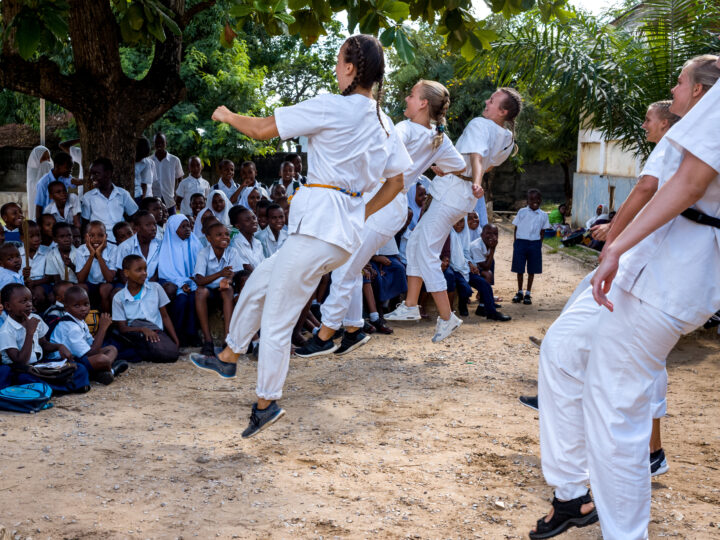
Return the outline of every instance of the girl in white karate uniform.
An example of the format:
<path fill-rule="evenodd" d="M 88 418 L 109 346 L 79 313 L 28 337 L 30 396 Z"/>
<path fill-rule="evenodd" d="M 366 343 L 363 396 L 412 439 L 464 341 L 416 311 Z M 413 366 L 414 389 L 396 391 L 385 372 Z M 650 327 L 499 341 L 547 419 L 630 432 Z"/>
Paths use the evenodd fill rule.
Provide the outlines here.
<path fill-rule="evenodd" d="M 344 265 L 333 272 L 330 292 L 321 309 L 323 323 L 318 333 L 307 344 L 296 351 L 297 356 L 309 357 L 332 353 L 345 354 L 367 342 L 371 338 L 362 331 L 364 321 L 362 315 L 362 269 L 381 247 L 388 243 L 407 221 L 407 191 L 419 176 L 433 164 L 443 171 L 448 173 L 465 169 L 465 162 L 448 137 L 444 135 L 446 120 L 445 116 L 450 103 L 449 91 L 439 82 L 420 80 L 406 98 L 407 107 L 404 112 L 408 120 L 399 123 L 396 128 L 414 163 L 404 172 L 405 186 L 392 202 L 375 214 L 369 217 L 362 232 L 361 246 Z M 333 335 L 342 325 L 346 329 L 339 347 L 332 342 Z M 364 198 L 368 201 L 380 188 L 381 184 Z"/>
<path fill-rule="evenodd" d="M 192 360 L 198 366 L 213 370 L 224 376 L 234 376 L 238 355 L 245 353 L 255 333 L 262 327 L 259 347 L 257 396 L 259 401 L 253 406 L 249 425 L 242 437 L 253 436 L 285 414 L 275 400 L 280 398 L 289 363 L 292 329 L 323 275 L 341 266 L 360 245 L 361 233 L 365 219 L 393 200 L 403 187 L 403 172 L 410 166 L 411 161 L 393 125 L 372 96 L 376 83 L 380 94 L 384 70 L 384 53 L 378 39 L 358 34 L 347 39 L 338 53 L 336 73 L 341 95 L 321 95 L 293 106 L 276 109 L 275 115 L 267 118 L 255 118 L 237 115 L 220 106 L 215 112 L 212 119 L 228 123 L 250 137 L 266 140 L 278 136 L 284 139 L 306 136 L 308 140 L 308 182 L 293 196 L 288 239 L 272 257 L 265 259 L 247 280 L 235 307 L 225 349 L 218 357 L 193 356 Z M 367 204 L 360 194 L 373 190 L 381 177 L 387 180 Z"/>
<path fill-rule="evenodd" d="M 462 175 L 439 173 L 430 184 L 428 191 L 433 200 L 413 231 L 407 245 L 407 259 L 408 291 L 406 300 L 384 318 L 391 321 L 421 320 L 418 303 L 423 280 L 427 291 L 432 294 L 439 313 L 433 342 L 442 341 L 461 325 L 462 321 L 452 312 L 447 292 L 447 285 L 441 269 L 440 252 L 454 224 L 475 209 L 477 200 L 484 195 L 481 185 L 483 174 L 492 168 L 501 164 L 509 157 L 515 147 L 513 133 L 504 126 L 508 123 L 513 124 L 521 109 L 522 100 L 518 92 L 510 88 L 500 88 L 487 100 L 483 116 L 474 119 L 470 122 L 457 142 L 456 147 L 464 156 L 467 167 Z"/>
<path fill-rule="evenodd" d="M 720 75 L 715 56 L 708 55 L 689 61 L 680 74 L 670 111 L 683 117 L 662 139 L 685 152 L 677 169 L 677 153 L 668 148 L 659 181 L 662 186 L 631 224 L 616 239 L 610 238 L 603 251 L 603 260 L 591 281 L 594 288 L 584 290 L 550 327 L 541 347 L 538 383 L 540 404 L 540 435 L 543 472 L 547 482 L 555 488 L 552 513 L 539 521 L 530 538 L 551 538 L 573 525 L 584 526 L 600 519 L 604 539 L 645 540 L 650 516 L 650 486 L 649 447 L 654 396 L 665 366 L 665 359 L 681 335 L 700 327 L 720 304 L 720 285 L 708 268 L 720 267 L 720 233 L 716 227 L 696 223 L 682 212 L 689 207 L 712 217 L 720 218 L 720 85 L 715 84 Z M 589 480 L 592 486 L 597 512 L 586 486 Z"/>

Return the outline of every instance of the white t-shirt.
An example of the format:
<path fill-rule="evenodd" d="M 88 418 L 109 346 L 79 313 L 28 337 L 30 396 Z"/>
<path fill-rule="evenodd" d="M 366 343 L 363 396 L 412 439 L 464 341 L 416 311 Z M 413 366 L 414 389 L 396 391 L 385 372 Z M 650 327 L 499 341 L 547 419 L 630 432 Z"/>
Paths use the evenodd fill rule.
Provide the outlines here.
<path fill-rule="evenodd" d="M 65 280 L 74 283 L 79 283 L 75 272 L 70 268 L 66 266 L 57 246 L 56 246 L 48 252 L 46 256 L 45 271 L 47 275 L 58 276 L 60 280 Z M 77 249 L 73 246 L 71 246 L 69 257 L 71 261 L 75 262 Z M 67 269 L 67 278 L 65 277 L 66 273 Z"/>
<path fill-rule="evenodd" d="M 228 199 L 237 192 L 240 187 L 233 179 L 228 187 L 221 178 L 212 188 L 214 190 L 218 190 L 222 191 L 226 195 Z M 238 203 L 240 197 L 238 195 Z M 210 201 L 207 202 L 210 203 Z"/>
<path fill-rule="evenodd" d="M 265 258 L 272 256 L 284 243 L 288 236 L 288 234 L 285 228 L 281 229 L 276 240 L 274 235 L 268 225 L 266 228 L 256 233 L 255 237 L 259 240 L 262 245 Z"/>
<path fill-rule="evenodd" d="M 281 139 L 308 136 L 308 184 L 331 185 L 354 192 L 373 191 L 380 179 L 400 175 L 411 166 L 412 162 L 392 123 L 382 112 L 384 130 L 377 116 L 375 101 L 359 94 L 347 96 L 324 94 L 290 107 L 276 108 L 275 117 Z M 360 232 L 364 224 L 364 202 L 361 197 L 353 197 L 333 189 L 302 187 L 293 197 L 288 230 L 290 234 L 305 234 L 338 246 L 352 253 L 360 244 Z"/>
<path fill-rule="evenodd" d="M 137 234 L 135 234 L 117 246 L 114 263 L 116 270 L 121 270 L 123 259 L 130 254 L 138 255 L 144 258 L 146 262 L 147 274 L 148 279 L 152 278 L 158 269 L 161 241 L 156 238 L 151 239 L 148 249 L 148 255 L 146 258 L 143 254 L 137 238 Z"/>
<path fill-rule="evenodd" d="M 464 241 L 467 237 L 461 233 L 457 233 L 454 229 L 450 231 L 450 267 L 461 274 L 465 280 L 469 280 L 469 271 L 470 271 L 466 249 L 467 247 Z"/>
<path fill-rule="evenodd" d="M 48 251 L 46 250 L 38 249 L 34 257 L 29 258 L 30 268 L 31 268 L 30 279 L 35 280 L 41 279 L 46 276 L 45 267 L 46 258 Z M 25 250 L 23 246 L 19 247 L 21 259 L 21 274 L 26 265 L 25 262 Z M 0 285 L 0 291 L 2 288 Z"/>
<path fill-rule="evenodd" d="M 87 354 L 92 346 L 94 339 L 85 321 L 82 321 L 67 313 L 65 314 L 73 320 L 58 322 L 51 336 L 46 336 L 50 342 L 65 345 L 73 356 L 79 358 Z M 56 360 L 60 358 L 60 354 L 56 351 L 47 356 L 50 360 Z"/>
<path fill-rule="evenodd" d="M 154 154 L 150 157 L 155 167 L 155 177 L 152 188 L 152 191 L 155 196 L 161 196 L 168 209 L 176 205 L 174 199 L 175 193 L 176 179 L 183 177 L 184 173 L 179 158 L 169 153 L 168 152 L 161 162 Z"/>
<path fill-rule="evenodd" d="M 164 329 L 160 308 L 166 306 L 170 302 L 168 297 L 161 285 L 155 282 L 146 281 L 141 290 L 139 298 L 135 299 L 128 289 L 127 286 L 114 296 L 112 304 L 112 321 L 126 321 L 127 325 L 133 321 L 141 319 L 146 320 L 150 322 L 160 329 Z"/>
<path fill-rule="evenodd" d="M 517 227 L 515 238 L 525 240 L 541 240 L 542 230 L 550 227 L 548 214 L 540 209 L 532 210 L 527 206 L 519 210 L 512 223 Z"/>
<path fill-rule="evenodd" d="M 371 216 L 366 222 L 366 226 L 379 233 L 389 236 L 396 234 L 403 226 L 407 218 L 407 191 L 416 182 L 420 175 L 434 163 L 442 170 L 446 172 L 461 170 L 465 168 L 465 161 L 447 136 L 444 136 L 442 142 L 436 150 L 432 146 L 436 130 L 427 128 L 420 124 L 407 120 L 396 125 L 397 132 L 413 161 L 411 165 L 404 173 L 404 189 L 397 195 L 393 201 Z M 365 195 L 365 202 L 369 201 L 382 186 L 378 185 L 372 192 Z"/>
<path fill-rule="evenodd" d="M 263 246 L 261 242 L 257 238 L 252 237 L 250 244 L 241 232 L 240 234 L 236 235 L 232 242 L 232 246 L 237 249 L 244 264 L 249 264 L 256 268 L 265 258 Z"/>
<path fill-rule="evenodd" d="M 470 243 L 469 254 L 470 252 L 470 260 L 474 263 L 483 263 L 486 261 L 489 251 L 490 251 L 480 236 Z"/>
<path fill-rule="evenodd" d="M 74 218 L 76 215 L 81 213 L 81 203 L 79 197 L 73 193 L 69 193 L 64 209 L 64 215 L 61 215 L 54 200 L 53 200 L 43 209 L 43 214 L 54 215 L 56 222 L 65 222 L 74 225 Z"/>
<path fill-rule="evenodd" d="M 12 361 L 5 351 L 10 348 L 14 348 L 20 351 L 24 345 L 26 334 L 25 327 L 11 317 L 7 318 L 0 328 L 0 355 L 3 364 L 11 364 Z M 37 315 L 33 313 L 29 316 L 40 320 L 32 339 L 33 342 L 31 355 L 28 363 L 33 364 L 42 358 L 43 354 L 42 348 L 39 343 L 39 338 L 45 336 L 49 328 L 45 322 Z"/>
<path fill-rule="evenodd" d="M 82 162 L 82 150 L 80 146 L 75 145 L 69 148 L 69 153 L 74 163 L 77 163 L 79 167 L 78 179 L 83 179 L 84 175 L 83 167 Z"/>
<path fill-rule="evenodd" d="M 483 170 L 502 164 L 509 156 L 514 149 L 512 132 L 483 117 L 477 117 L 468 124 L 456 144 L 457 150 L 464 156 L 466 165 L 465 176 L 472 177 L 472 171 L 469 154 L 476 153 L 482 157 Z M 461 211 L 468 212 L 475 210 L 477 200 L 472 193 L 472 182 L 464 180 L 454 175 L 450 174 L 445 176 L 435 178 L 430 184 L 429 191 L 434 200 L 442 201 L 446 205 Z"/>
<path fill-rule="evenodd" d="M 115 239 L 112 230 L 113 226 L 117 223 L 124 220 L 124 215 L 132 216 L 139 208 L 129 193 L 124 189 L 114 185 L 109 197 L 105 197 L 97 187 L 84 195 L 82 201 L 82 218 L 90 221 L 99 220 L 105 225 L 108 241 L 114 243 Z"/>
<path fill-rule="evenodd" d="M 190 175 L 189 175 L 181 181 L 176 191 L 176 196 L 182 198 L 180 209 L 181 213 L 188 216 L 192 214 L 192 210 L 190 205 L 192 195 L 196 193 L 201 193 L 206 198 L 210 190 L 210 185 L 204 178 L 196 178 Z"/>
<path fill-rule="evenodd" d="M 216 256 L 212 246 L 208 245 L 198 252 L 193 275 L 209 276 L 216 273 L 229 266 L 235 272 L 243 271 L 243 261 L 238 250 L 231 245 L 226 248 L 219 260 Z M 204 286 L 207 288 L 218 288 L 222 277 L 219 277 L 212 282 Z"/>
<path fill-rule="evenodd" d="M 24 280 L 23 276 L 21 272 L 15 272 L 0 266 L 0 290 L 6 285 L 11 283 L 24 284 Z M 23 259 L 22 265 L 24 265 L 24 261 Z"/>
<path fill-rule="evenodd" d="M 89 271 L 86 281 L 93 284 L 105 283 L 106 280 L 102 273 L 99 261 L 94 258 Z M 115 245 L 108 243 L 102 251 L 101 256 L 110 270 L 115 271 L 115 263 L 117 256 L 116 252 L 118 248 Z M 83 244 L 76 251 L 74 259 L 76 270 L 81 270 L 86 263 L 90 255 L 87 245 Z"/>
<path fill-rule="evenodd" d="M 149 156 L 135 163 L 134 197 L 137 198 L 142 196 L 142 185 L 146 185 L 146 197 L 152 196 L 152 185 L 155 181 L 155 165 Z"/>

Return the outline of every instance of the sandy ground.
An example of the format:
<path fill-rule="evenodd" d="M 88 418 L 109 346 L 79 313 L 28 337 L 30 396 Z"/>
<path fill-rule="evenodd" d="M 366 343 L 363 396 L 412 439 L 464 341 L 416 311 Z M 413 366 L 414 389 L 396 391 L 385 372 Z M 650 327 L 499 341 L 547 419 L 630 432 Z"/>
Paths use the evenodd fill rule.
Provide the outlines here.
<path fill-rule="evenodd" d="M 538 278 L 532 307 L 509 304 L 515 285 L 510 268 L 511 236 L 503 232 L 499 249 L 497 293 L 506 298 L 504 311 L 514 316 L 511 323 L 490 323 L 471 314 L 457 335 L 440 344 L 431 344 L 432 323 L 398 324 L 394 336 L 375 337 L 365 348 L 341 358 L 293 359 L 285 391 L 286 418 L 255 439 L 241 440 L 254 390 L 255 364 L 244 360 L 237 380 L 227 381 L 197 370 L 184 358 L 175 365 L 137 365 L 110 387 L 95 387 L 90 394 L 58 398 L 53 409 L 33 416 L 1 414 L 0 521 L 9 537 L 58 538 L 522 538 L 547 507 L 551 496 L 540 471 L 537 414 L 519 405 L 517 395 L 536 393 L 537 350 L 527 341 L 530 335 L 541 336 L 587 269 L 556 254 L 545 257 L 546 274 Z M 670 358 L 669 417 L 663 422 L 664 442 L 671 471 L 654 482 L 651 537 L 720 538 L 720 459 L 716 381 L 720 380 L 720 342 L 710 333 L 683 339 Z M 599 539 L 599 525 L 565 533 L 567 539 Z"/>

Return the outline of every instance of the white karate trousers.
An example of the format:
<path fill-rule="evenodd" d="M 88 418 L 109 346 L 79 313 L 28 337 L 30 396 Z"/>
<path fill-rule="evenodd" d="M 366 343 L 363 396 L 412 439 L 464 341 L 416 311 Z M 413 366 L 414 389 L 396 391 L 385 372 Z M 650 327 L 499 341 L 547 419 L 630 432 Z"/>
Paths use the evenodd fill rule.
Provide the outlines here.
<path fill-rule="evenodd" d="M 333 271 L 331 277 L 332 281 L 328 297 L 321 306 L 322 324 L 334 330 L 338 330 L 341 326 L 362 328 L 365 324 L 362 316 L 363 296 L 362 270 L 379 249 L 389 241 L 391 237 L 370 229 L 367 225 L 363 229 L 361 235 L 361 245 L 342 266 Z"/>
<path fill-rule="evenodd" d="M 467 212 L 450 207 L 438 200 L 433 200 L 411 234 L 406 247 L 407 268 L 406 272 L 407 276 L 421 277 L 428 292 L 438 292 L 447 290 L 447 284 L 441 269 L 440 254 L 454 224 L 462 218 L 466 216 Z"/>
<path fill-rule="evenodd" d="M 695 325 L 677 320 L 615 286 L 608 296 L 614 304 L 614 313 L 595 304 L 591 289 L 586 289 L 550 327 L 541 347 L 538 380 L 540 408 L 540 437 L 543 473 L 549 485 L 554 486 L 557 499 L 568 500 L 583 495 L 590 480 L 604 538 L 608 540 L 626 540 L 647 539 L 651 491 L 649 461 L 653 393 L 656 379 L 662 376 L 667 356 L 681 335 L 693 330 Z"/>
<path fill-rule="evenodd" d="M 244 286 L 234 310 L 226 342 L 235 353 L 245 353 L 254 335 L 261 328 L 256 395 L 269 401 L 282 397 L 282 390 L 289 366 L 292 331 L 304 307 L 316 289 L 322 276 L 342 265 L 349 258 L 350 253 L 339 247 L 314 237 L 301 234 L 292 234 L 274 255 L 264 260 L 251 274 Z"/>

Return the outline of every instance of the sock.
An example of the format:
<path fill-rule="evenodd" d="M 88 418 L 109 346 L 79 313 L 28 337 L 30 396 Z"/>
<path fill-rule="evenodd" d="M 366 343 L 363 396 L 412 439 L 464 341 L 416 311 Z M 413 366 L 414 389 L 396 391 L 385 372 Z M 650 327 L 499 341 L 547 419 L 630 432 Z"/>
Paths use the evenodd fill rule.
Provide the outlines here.
<path fill-rule="evenodd" d="M 373 322 L 379 320 L 379 316 L 378 312 L 373 312 L 369 314 L 370 321 Z"/>
<path fill-rule="evenodd" d="M 316 299 L 312 301 L 311 305 L 320 305 L 319 303 Z"/>
<path fill-rule="evenodd" d="M 115 375 L 115 371 L 112 367 L 110 370 L 110 372 L 114 377 Z"/>

